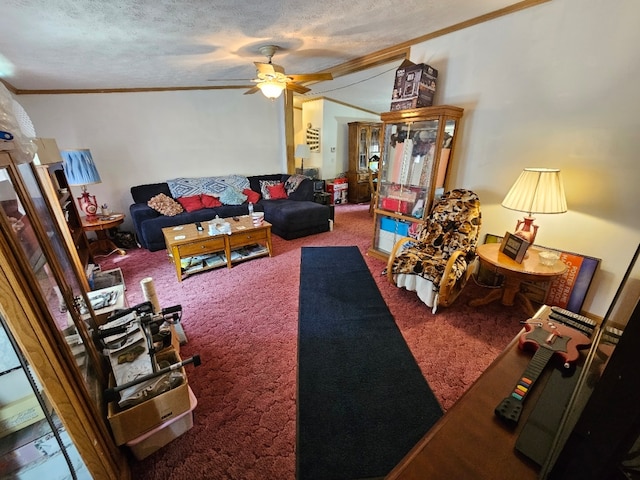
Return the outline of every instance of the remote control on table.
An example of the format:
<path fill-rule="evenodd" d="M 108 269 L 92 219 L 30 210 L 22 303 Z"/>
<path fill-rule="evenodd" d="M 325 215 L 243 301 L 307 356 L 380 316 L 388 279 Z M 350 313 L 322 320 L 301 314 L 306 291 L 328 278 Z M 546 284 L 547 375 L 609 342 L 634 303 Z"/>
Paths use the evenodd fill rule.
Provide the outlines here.
<path fill-rule="evenodd" d="M 195 224 L 198 231 L 202 231 L 204 230 L 201 224 L 201 222 L 196 222 Z"/>
<path fill-rule="evenodd" d="M 233 219 L 233 220 L 237 222 L 239 221 L 239 218 L 236 216 L 235 216 L 231 218 Z"/>

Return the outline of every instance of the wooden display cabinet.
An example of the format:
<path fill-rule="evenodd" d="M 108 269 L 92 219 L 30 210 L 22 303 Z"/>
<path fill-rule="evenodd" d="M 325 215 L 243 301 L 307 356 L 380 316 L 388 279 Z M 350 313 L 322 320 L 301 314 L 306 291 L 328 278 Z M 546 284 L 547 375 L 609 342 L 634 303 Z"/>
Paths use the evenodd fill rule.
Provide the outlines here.
<path fill-rule="evenodd" d="M 351 203 L 360 203 L 369 202 L 371 194 L 369 183 L 369 160 L 375 155 L 380 156 L 381 147 L 382 123 L 368 122 L 352 122 L 348 124 L 348 137 L 349 141 L 348 154 L 348 169 L 347 176 L 349 185 L 348 190 L 348 201 Z"/>
<path fill-rule="evenodd" d="M 54 139 L 37 139 L 38 149 L 38 154 L 34 163 L 38 177 L 41 183 L 44 195 L 52 210 L 55 219 L 60 227 L 63 238 L 71 253 L 71 259 L 78 269 L 86 273 L 81 277 L 81 283 L 86 292 L 90 290 L 86 272 L 87 266 L 93 262 L 88 239 L 82 227 L 81 217 L 68 184 L 60 154 Z"/>
<path fill-rule="evenodd" d="M 397 240 L 407 235 L 428 216 L 437 195 L 441 195 L 447 186 L 447 177 L 453 156 L 458 123 L 463 113 L 463 108 L 445 105 L 384 113 L 380 116 L 383 121 L 383 142 L 381 162 L 379 166 L 378 192 L 374 214 L 374 228 L 372 244 L 369 253 L 385 261 Z"/>
<path fill-rule="evenodd" d="M 14 427 L 0 441 L 0 466 L 8 470 L 0 472 L 0 477 L 23 478 L 20 471 L 27 470 L 36 477 L 49 478 L 51 472 L 68 472 L 68 478 L 129 479 L 130 473 L 126 457 L 115 445 L 107 424 L 103 393 L 107 385 L 107 367 L 93 341 L 93 333 L 97 327 L 93 309 L 84 319 L 79 312 L 80 304 L 90 305 L 86 291 L 81 284 L 84 272 L 77 269 L 61 228 L 47 202 L 35 167 L 31 161 L 24 162 L 25 153 L 15 157 L 12 151 L 1 151 L 0 156 L 0 293 L 0 323 L 2 350 L 11 361 L 0 367 L 3 371 L 10 370 L 22 380 L 12 380 L 8 374 L 0 375 L 0 390 L 4 395 L 16 393 L 18 381 L 22 390 L 12 398 L 17 406 L 8 413 L 15 414 Z M 45 440 L 51 454 L 26 457 L 26 453 L 34 451 L 33 444 Z"/>

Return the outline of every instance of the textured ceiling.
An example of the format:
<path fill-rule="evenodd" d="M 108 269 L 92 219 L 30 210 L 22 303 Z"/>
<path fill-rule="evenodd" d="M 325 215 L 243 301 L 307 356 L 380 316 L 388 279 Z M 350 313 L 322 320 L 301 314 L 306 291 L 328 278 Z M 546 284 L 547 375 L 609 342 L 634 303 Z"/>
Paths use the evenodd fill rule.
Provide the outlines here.
<path fill-rule="evenodd" d="M 287 73 L 312 73 L 333 68 L 348 61 L 403 43 L 520 2 L 509 0 L 375 0 L 328 0 L 324 1 L 292 0 L 243 1 L 239 0 L 3 0 L 0 12 L 0 77 L 17 90 L 70 90 L 248 85 L 255 74 L 254 61 L 267 61 L 259 52 L 260 45 L 273 44 L 282 47 L 272 61 L 283 66 Z"/>

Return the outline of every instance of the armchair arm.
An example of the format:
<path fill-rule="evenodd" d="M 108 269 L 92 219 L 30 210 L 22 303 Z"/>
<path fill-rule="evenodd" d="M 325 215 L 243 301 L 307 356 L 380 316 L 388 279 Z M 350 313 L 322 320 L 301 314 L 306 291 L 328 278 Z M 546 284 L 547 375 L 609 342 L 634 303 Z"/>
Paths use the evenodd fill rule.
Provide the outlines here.
<path fill-rule="evenodd" d="M 457 297 L 466 283 L 472 272 L 471 264 L 473 260 L 469 263 L 461 278 L 454 281 L 453 282 L 449 281 L 453 268 L 458 258 L 462 257 L 464 260 L 468 253 L 461 250 L 457 250 L 449 257 L 440 283 L 439 294 L 439 303 L 445 307 L 450 305 Z"/>
<path fill-rule="evenodd" d="M 390 254 L 389 253 L 388 261 L 386 269 L 388 281 L 391 283 L 394 283 L 393 276 L 393 270 L 392 268 L 394 260 L 398 252 L 404 244 L 410 241 L 415 241 L 415 239 L 411 237 L 403 237 L 397 241 L 394 246 Z"/>

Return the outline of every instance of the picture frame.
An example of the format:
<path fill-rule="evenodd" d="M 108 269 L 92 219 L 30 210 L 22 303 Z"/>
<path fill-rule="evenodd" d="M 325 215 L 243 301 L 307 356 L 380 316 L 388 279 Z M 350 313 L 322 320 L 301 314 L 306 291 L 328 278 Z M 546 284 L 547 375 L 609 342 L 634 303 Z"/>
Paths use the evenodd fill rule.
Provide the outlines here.
<path fill-rule="evenodd" d="M 499 251 L 518 263 L 522 262 L 530 245 L 530 243 L 523 239 L 513 234 L 506 232 L 502 240 Z"/>

